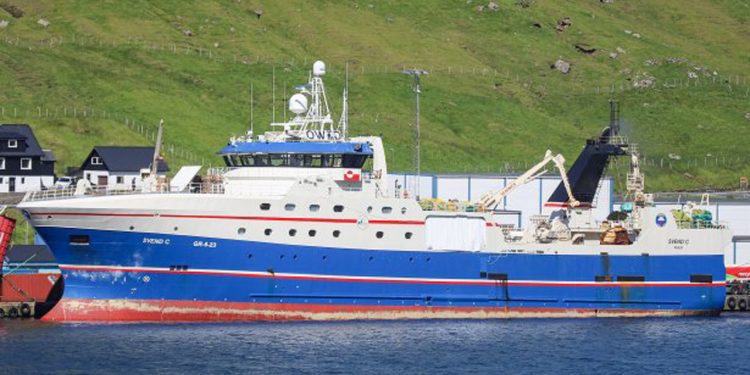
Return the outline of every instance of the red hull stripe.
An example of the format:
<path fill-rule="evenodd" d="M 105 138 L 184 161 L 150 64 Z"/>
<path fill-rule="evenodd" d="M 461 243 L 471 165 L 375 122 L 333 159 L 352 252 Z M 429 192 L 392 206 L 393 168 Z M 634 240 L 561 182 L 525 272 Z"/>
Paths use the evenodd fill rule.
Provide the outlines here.
<path fill-rule="evenodd" d="M 353 320 L 374 319 L 381 320 L 433 318 L 440 319 L 537 317 L 635 317 L 658 316 L 718 315 L 719 310 L 669 310 L 647 309 L 593 308 L 577 308 L 471 307 L 393 306 L 313 304 L 198 301 L 156 300 L 114 300 L 70 299 L 64 298 L 42 319 L 47 321 L 122 322 L 152 322 L 223 321 L 296 320 Z"/>
<path fill-rule="evenodd" d="M 215 215 L 189 215 L 167 214 L 162 215 L 141 213 L 101 213 L 79 212 L 37 212 L 31 214 L 34 216 L 82 216 L 105 217 L 158 217 L 184 219 L 213 219 L 236 220 L 269 221 L 318 222 L 356 224 L 358 219 L 348 219 L 294 217 L 239 216 Z M 410 225 L 423 225 L 425 221 L 419 220 L 390 220 L 374 219 L 367 221 L 371 224 Z"/>
<path fill-rule="evenodd" d="M 386 283 L 393 284 L 440 284 L 463 285 L 495 285 L 503 282 L 494 280 L 482 279 L 451 279 L 361 276 L 322 275 L 314 274 L 272 273 L 266 272 L 227 270 L 205 270 L 201 269 L 185 270 L 171 270 L 166 268 L 146 267 L 98 266 L 74 265 L 60 265 L 60 269 L 70 271 L 103 272 L 135 272 L 169 274 L 226 276 L 277 279 L 346 282 Z M 663 281 L 647 282 L 585 282 L 510 280 L 506 282 L 509 286 L 548 287 L 617 287 L 621 286 L 638 287 L 725 287 L 725 281 L 720 281 L 709 283 L 699 283 Z"/>

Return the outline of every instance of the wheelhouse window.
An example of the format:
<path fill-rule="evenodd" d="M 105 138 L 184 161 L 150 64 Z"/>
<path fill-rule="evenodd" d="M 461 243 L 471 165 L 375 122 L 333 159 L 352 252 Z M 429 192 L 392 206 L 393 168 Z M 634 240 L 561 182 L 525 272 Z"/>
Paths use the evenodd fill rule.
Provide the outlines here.
<path fill-rule="evenodd" d="M 362 167 L 368 158 L 368 155 L 347 154 L 342 155 L 342 167 L 345 168 L 362 168 Z"/>
<path fill-rule="evenodd" d="M 32 168 L 32 159 L 30 158 L 21 158 L 20 166 L 22 170 L 31 170 Z"/>
<path fill-rule="evenodd" d="M 8 139 L 8 148 L 17 148 L 18 146 L 18 141 L 14 139 L 10 139 L 9 141 Z"/>
<path fill-rule="evenodd" d="M 332 168 L 362 168 L 370 155 L 350 154 L 288 154 L 231 154 L 222 156 L 226 165 L 230 167 L 253 167 L 266 166 L 279 167 Z M 94 164 L 92 157 L 92 164 Z"/>

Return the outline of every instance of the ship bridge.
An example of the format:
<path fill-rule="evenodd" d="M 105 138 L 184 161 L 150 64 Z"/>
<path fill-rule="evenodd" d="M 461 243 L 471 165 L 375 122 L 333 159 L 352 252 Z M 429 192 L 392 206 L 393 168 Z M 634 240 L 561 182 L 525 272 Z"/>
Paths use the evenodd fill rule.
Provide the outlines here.
<path fill-rule="evenodd" d="M 244 142 L 226 145 L 219 153 L 228 167 L 275 167 L 342 168 L 353 168 L 360 169 L 369 157 L 373 157 L 373 152 L 369 144 L 365 142 Z"/>

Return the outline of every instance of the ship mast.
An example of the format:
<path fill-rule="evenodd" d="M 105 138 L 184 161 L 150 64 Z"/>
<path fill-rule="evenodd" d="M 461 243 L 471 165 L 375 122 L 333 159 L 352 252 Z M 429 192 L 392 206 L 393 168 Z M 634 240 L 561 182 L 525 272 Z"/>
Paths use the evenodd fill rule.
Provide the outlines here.
<path fill-rule="evenodd" d="M 156 139 L 151 167 L 151 171 L 150 172 L 151 176 L 156 176 L 158 171 L 158 163 L 159 159 L 162 140 L 163 126 L 164 121 L 161 118 L 158 128 Z"/>

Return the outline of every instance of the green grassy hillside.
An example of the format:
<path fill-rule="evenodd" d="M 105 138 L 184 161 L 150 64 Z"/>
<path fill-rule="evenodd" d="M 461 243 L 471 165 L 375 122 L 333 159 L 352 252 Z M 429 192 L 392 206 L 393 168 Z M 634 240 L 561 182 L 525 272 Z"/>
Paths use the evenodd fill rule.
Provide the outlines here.
<path fill-rule="evenodd" d="M 272 71 L 276 71 L 276 120 L 284 118 L 284 94 L 306 79 L 313 60 L 322 59 L 330 65 L 327 81 L 335 112 L 340 112 L 345 63 L 350 66 L 351 133 L 384 135 L 392 170 L 411 170 L 414 119 L 411 80 L 398 72 L 405 67 L 419 67 L 431 71 L 422 81 L 423 170 L 438 172 L 496 172 L 510 168 L 519 170 L 539 159 L 548 147 L 573 159 L 586 137 L 594 136 L 608 123 L 608 98 L 620 99 L 625 130 L 646 156 L 649 189 L 735 188 L 740 176 L 750 175 L 747 143 L 750 138 L 750 83 L 746 77 L 750 63 L 750 3 L 740 0 L 595 1 L 531 1 L 526 9 L 513 0 L 497 0 L 498 11 L 489 10 L 485 1 L 262 1 L 258 0 L 196 1 L 70 1 L 10 0 L 3 3 L 24 11 L 19 19 L 0 9 L 0 19 L 10 22 L 0 30 L 0 121 L 32 123 L 44 147 L 53 148 L 60 158 L 59 169 L 78 164 L 94 144 L 147 144 L 160 117 L 165 119 L 169 159 L 175 164 L 201 162 L 219 164 L 215 154 L 231 134 L 242 134 L 249 126 L 249 86 L 254 85 L 256 131 L 265 129 L 272 116 Z M 549 67 L 559 58 L 572 64 L 568 75 Z M 568 16 L 572 24 L 561 32 L 555 30 L 556 22 Z M 598 49 L 592 55 L 578 51 L 576 44 Z M 651 87 L 634 87 L 650 80 Z"/>

